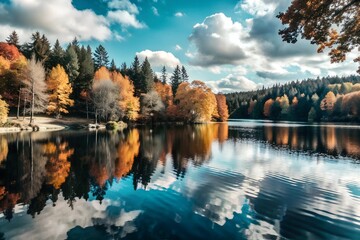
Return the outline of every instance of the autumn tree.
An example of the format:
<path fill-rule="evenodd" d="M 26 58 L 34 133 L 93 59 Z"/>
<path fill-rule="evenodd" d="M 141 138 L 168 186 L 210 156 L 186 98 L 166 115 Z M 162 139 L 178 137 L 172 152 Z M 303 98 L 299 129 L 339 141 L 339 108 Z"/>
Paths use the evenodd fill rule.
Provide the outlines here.
<path fill-rule="evenodd" d="M 228 111 L 228 107 L 226 103 L 226 97 L 222 94 L 216 94 L 215 97 L 216 97 L 217 105 L 217 109 L 219 116 L 220 121 L 222 121 L 223 122 L 228 120 L 229 115 Z"/>
<path fill-rule="evenodd" d="M 125 77 L 120 73 L 119 73 L 115 71 L 110 73 L 110 77 L 112 81 L 116 84 L 117 84 L 119 91 L 119 99 L 118 101 L 119 107 L 123 114 L 121 115 L 124 116 L 130 120 L 136 120 L 138 116 L 138 113 L 140 109 L 140 103 L 139 98 L 134 96 L 135 92 L 134 86 L 131 80 L 126 76 Z"/>
<path fill-rule="evenodd" d="M 94 79 L 95 81 L 100 80 L 109 80 L 111 79 L 109 70 L 105 67 L 103 66 L 101 67 L 96 71 L 94 75 Z"/>
<path fill-rule="evenodd" d="M 299 36 L 306 39 L 319 46 L 318 52 L 322 52 L 326 48 L 330 49 L 329 54 L 332 62 L 341 62 L 345 60 L 347 54 L 355 48 L 359 48 L 360 44 L 359 38 L 360 34 L 360 1 L 356 0 L 316 0 L 312 1 L 294 0 L 285 13 L 281 13 L 277 16 L 287 27 L 279 31 L 284 41 L 291 43 L 296 43 Z M 353 61 L 360 62 L 359 54 Z M 360 65 L 358 71 L 360 74 Z"/>
<path fill-rule="evenodd" d="M 176 93 L 175 102 L 177 102 L 178 112 L 178 116 L 184 119 L 196 122 L 206 122 L 211 121 L 213 115 L 217 115 L 217 103 L 216 98 L 214 94 L 209 87 L 207 87 L 205 83 L 197 80 L 192 82 L 193 83 L 184 82 L 179 85 L 178 92 Z"/>
<path fill-rule="evenodd" d="M 5 101 L 11 106 L 15 106 L 19 100 L 19 91 L 22 86 L 23 88 L 23 81 L 26 76 L 26 67 L 27 63 L 26 59 L 19 51 L 15 45 L 11 45 L 7 43 L 0 42 L 0 93 Z"/>
<path fill-rule="evenodd" d="M 168 84 L 166 84 L 158 82 L 156 83 L 155 84 L 155 89 L 156 91 L 159 95 L 166 108 L 173 104 L 173 95 L 171 86 Z"/>
<path fill-rule="evenodd" d="M 321 110 L 328 112 L 326 113 L 331 113 L 333 111 L 335 102 L 336 102 L 336 98 L 335 94 L 331 91 L 329 91 L 325 96 L 323 100 L 320 102 L 320 106 Z"/>
<path fill-rule="evenodd" d="M 348 115 L 357 117 L 359 120 L 360 116 L 360 91 L 356 91 L 351 93 L 346 94 L 343 96 L 341 108 L 344 115 L 344 116 L 348 116 Z"/>
<path fill-rule="evenodd" d="M 265 117 L 270 117 L 271 113 L 271 108 L 274 102 L 274 100 L 273 99 L 269 99 L 265 102 L 264 107 L 263 113 Z"/>
<path fill-rule="evenodd" d="M 5 101 L 1 99 L 1 95 L 0 97 L 0 123 L 3 124 L 7 122 L 8 114 L 9 110 L 8 105 Z"/>
<path fill-rule="evenodd" d="M 31 112 L 30 123 L 34 123 L 33 122 L 34 113 L 41 112 L 43 112 L 46 108 L 46 104 L 48 97 L 46 93 L 45 72 L 44 68 L 41 62 L 36 61 L 35 56 L 33 56 L 28 62 L 27 67 L 28 65 L 28 76 L 25 82 L 26 88 L 28 91 L 31 97 L 30 96 L 31 102 Z"/>
<path fill-rule="evenodd" d="M 49 93 L 49 101 L 47 109 L 49 113 L 55 113 L 57 118 L 61 117 L 61 113 L 68 113 L 67 107 L 73 105 L 74 101 L 70 99 L 70 95 L 72 92 L 72 88 L 70 84 L 69 79 L 63 67 L 58 65 L 52 69 L 47 80 L 47 85 Z"/>

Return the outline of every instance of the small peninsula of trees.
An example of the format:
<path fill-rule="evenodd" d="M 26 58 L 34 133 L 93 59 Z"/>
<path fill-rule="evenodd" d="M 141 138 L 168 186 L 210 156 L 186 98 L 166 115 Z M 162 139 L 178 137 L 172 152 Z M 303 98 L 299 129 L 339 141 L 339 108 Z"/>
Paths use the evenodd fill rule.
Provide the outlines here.
<path fill-rule="evenodd" d="M 282 85 L 278 84 L 270 88 L 264 88 L 254 91 L 227 94 L 226 97 L 229 108 L 230 118 L 245 118 L 262 119 L 285 120 L 310 121 L 360 121 L 360 76 L 350 76 L 348 77 L 329 77 L 292 82 L 287 83 Z"/>
<path fill-rule="evenodd" d="M 202 82 L 197 80 L 189 83 L 189 78 L 185 66 L 176 66 L 170 78 L 164 65 L 159 76 L 155 74 L 147 57 L 142 63 L 136 55 L 129 67 L 125 62 L 118 68 L 114 60 L 109 61 L 109 55 L 104 46 L 100 45 L 92 52 L 90 46 L 82 46 L 76 38 L 64 49 L 57 39 L 52 48 L 46 36 L 37 32 L 32 35 L 30 42 L 20 44 L 18 34 L 14 31 L 4 42 L 0 42 L 0 119 L 2 123 L 6 122 L 8 114 L 16 112 L 19 119 L 20 113 L 24 116 L 30 116 L 30 122 L 33 123 L 34 114 L 43 113 L 51 114 L 59 118 L 65 114 L 107 121 L 174 121 L 195 122 L 226 121 L 228 117 L 228 111 L 224 95 L 214 93 Z"/>

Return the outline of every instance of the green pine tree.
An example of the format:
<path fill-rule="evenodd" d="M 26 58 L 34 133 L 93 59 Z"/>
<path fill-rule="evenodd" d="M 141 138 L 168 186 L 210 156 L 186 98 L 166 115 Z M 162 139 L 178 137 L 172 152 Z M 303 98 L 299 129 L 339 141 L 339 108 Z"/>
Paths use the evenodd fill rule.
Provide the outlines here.
<path fill-rule="evenodd" d="M 152 69 L 147 57 L 146 57 L 141 67 L 141 77 L 142 75 L 141 82 L 141 91 L 144 93 L 146 93 L 150 91 L 153 87 L 154 81 L 154 77 Z"/>
<path fill-rule="evenodd" d="M 69 78 L 70 83 L 73 85 L 74 85 L 75 79 L 78 77 L 79 73 L 79 64 L 78 57 L 75 50 L 74 46 L 70 44 L 67 49 L 66 51 L 65 60 L 65 68 Z"/>
<path fill-rule="evenodd" d="M 161 80 L 163 84 L 166 84 L 167 80 L 167 77 L 166 68 L 167 67 L 163 66 L 161 76 Z"/>
<path fill-rule="evenodd" d="M 172 76 L 171 77 L 171 82 L 173 94 L 175 97 L 179 84 L 180 86 L 181 80 L 181 71 L 179 66 L 177 65 L 174 71 Z"/>
<path fill-rule="evenodd" d="M 99 45 L 95 50 L 94 56 L 94 60 L 95 70 L 96 70 L 103 66 L 108 67 L 109 63 L 109 60 L 108 53 L 105 48 L 101 45 Z"/>

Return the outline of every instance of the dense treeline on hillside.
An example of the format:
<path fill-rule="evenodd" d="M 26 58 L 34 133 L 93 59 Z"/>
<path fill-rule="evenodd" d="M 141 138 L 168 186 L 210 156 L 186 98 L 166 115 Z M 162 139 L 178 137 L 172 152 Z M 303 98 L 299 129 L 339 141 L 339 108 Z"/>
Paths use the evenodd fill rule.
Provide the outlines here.
<path fill-rule="evenodd" d="M 119 68 L 114 60 L 110 61 L 106 49 L 100 44 L 93 53 L 90 46 L 84 46 L 79 43 L 76 38 L 64 49 L 58 40 L 51 46 L 46 36 L 37 32 L 32 34 L 31 41 L 20 45 L 17 33 L 14 31 L 4 42 L 0 42 L 0 123 L 6 123 L 9 110 L 17 113 L 17 117 L 29 115 L 32 123 L 34 114 L 39 113 L 45 113 L 60 117 L 65 114 L 69 114 L 91 118 L 98 117 L 104 121 L 176 121 L 205 122 L 213 120 L 220 121 L 227 121 L 228 113 L 225 96 L 221 94 L 217 95 L 201 81 L 190 82 L 185 66 L 176 66 L 170 78 L 164 65 L 160 77 L 155 74 L 147 58 L 141 63 L 136 55 L 129 67 L 124 61 Z"/>
<path fill-rule="evenodd" d="M 265 119 L 280 120 L 313 121 L 360 121 L 360 75 L 344 77 L 329 77 L 292 82 L 280 85 L 278 84 L 269 88 L 264 88 L 254 91 L 232 93 L 226 95 L 227 103 L 229 107 L 230 118 L 234 119 L 239 118 Z"/>

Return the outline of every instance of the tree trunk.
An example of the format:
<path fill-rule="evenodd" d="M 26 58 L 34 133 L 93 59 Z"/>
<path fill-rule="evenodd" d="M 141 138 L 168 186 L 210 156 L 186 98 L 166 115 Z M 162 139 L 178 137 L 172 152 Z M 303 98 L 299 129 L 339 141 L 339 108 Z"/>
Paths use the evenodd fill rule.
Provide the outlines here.
<path fill-rule="evenodd" d="M 21 96 L 21 87 L 19 90 L 18 100 L 17 113 L 17 119 L 19 119 L 20 109 L 20 104 L 21 98 L 20 100 Z"/>
<path fill-rule="evenodd" d="M 32 95 L 31 109 L 30 124 L 34 123 L 33 122 L 34 108 L 34 99 L 35 101 L 34 96 L 35 98 L 34 89 L 34 79 L 32 82 L 32 89 L 31 87 Z"/>

